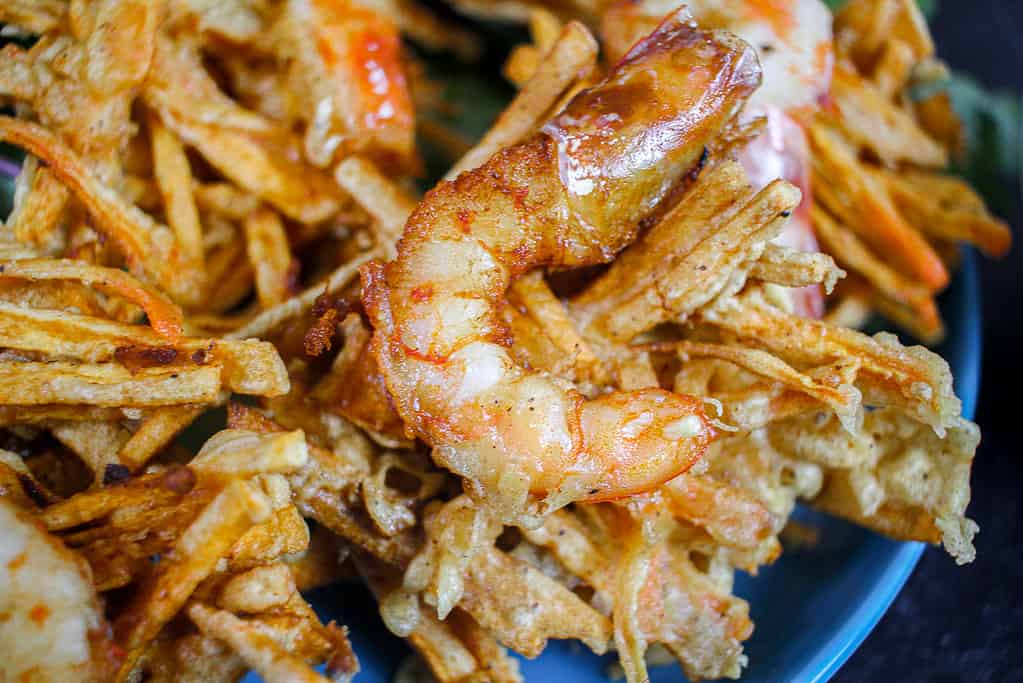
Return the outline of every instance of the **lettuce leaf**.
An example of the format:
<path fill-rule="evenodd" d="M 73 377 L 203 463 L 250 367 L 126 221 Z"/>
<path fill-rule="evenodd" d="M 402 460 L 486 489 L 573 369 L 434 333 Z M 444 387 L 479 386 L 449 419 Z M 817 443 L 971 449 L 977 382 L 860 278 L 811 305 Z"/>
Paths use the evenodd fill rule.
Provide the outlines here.
<path fill-rule="evenodd" d="M 968 74 L 953 72 L 946 85 L 954 107 L 963 122 L 967 145 L 963 155 L 954 161 L 952 170 L 971 181 L 986 198 L 996 212 L 1005 213 L 1012 210 L 1014 197 L 1020 187 L 1016 184 L 1007 184 L 1006 180 L 1020 178 L 1021 153 L 1023 155 L 1023 111 L 1019 94 L 995 91 L 986 88 Z"/>

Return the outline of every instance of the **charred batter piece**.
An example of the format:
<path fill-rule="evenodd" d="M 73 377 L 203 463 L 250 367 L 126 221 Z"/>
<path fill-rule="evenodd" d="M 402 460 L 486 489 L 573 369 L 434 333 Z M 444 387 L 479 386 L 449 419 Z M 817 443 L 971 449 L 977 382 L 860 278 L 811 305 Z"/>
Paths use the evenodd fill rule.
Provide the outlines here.
<path fill-rule="evenodd" d="M 415 434 L 432 445 L 435 461 L 469 480 L 471 493 L 509 521 L 552 510 L 576 500 L 608 500 L 651 489 L 691 467 L 716 435 L 698 399 L 658 389 L 614 393 L 590 401 L 563 383 L 517 366 L 509 353 L 507 336 L 499 311 L 510 283 L 534 267 L 552 266 L 576 267 L 607 262 L 636 238 L 639 223 L 700 160 L 704 147 L 720 133 L 760 82 L 760 67 L 750 47 L 728 34 L 699 31 L 681 10 L 633 48 L 601 84 L 580 94 L 534 138 L 496 154 L 485 164 L 430 192 L 410 219 L 393 262 L 363 267 L 364 299 L 375 329 L 373 349 L 399 413 Z"/>

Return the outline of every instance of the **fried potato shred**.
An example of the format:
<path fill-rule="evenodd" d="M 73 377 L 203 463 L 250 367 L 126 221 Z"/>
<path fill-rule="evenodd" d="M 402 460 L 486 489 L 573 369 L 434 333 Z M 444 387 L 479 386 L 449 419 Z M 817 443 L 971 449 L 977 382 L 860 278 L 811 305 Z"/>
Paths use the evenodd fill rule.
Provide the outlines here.
<path fill-rule="evenodd" d="M 24 153 L 0 235 L 0 680 L 237 681 L 250 670 L 271 683 L 349 681 L 360 669 L 345 626 L 322 622 L 303 594 L 319 586 L 369 587 L 385 627 L 415 648 L 395 680 L 520 682 L 519 659 L 540 656 L 551 639 L 572 639 L 599 654 L 614 650 L 629 683 L 648 681 L 650 666 L 676 661 L 690 680 L 740 677 L 754 626 L 749 605 L 732 591 L 736 570 L 754 574 L 780 557 L 793 509 L 803 503 L 896 539 L 941 544 L 960 565 L 974 560 L 969 478 L 981 431 L 964 417 L 947 362 L 923 347 L 860 331 L 877 312 L 925 344 L 945 334 L 936 298 L 949 282 L 960 242 L 998 258 L 1011 247 L 1011 232 L 966 182 L 945 174 L 964 134 L 939 83 L 945 72 L 914 0 L 856 0 L 829 18 L 818 2 L 794 2 L 793 31 L 822 38 L 811 61 L 757 11 L 732 16 L 731 3 L 637 1 L 450 0 L 466 16 L 529 23 L 530 42 L 512 48 L 502 72 L 518 91 L 478 141 L 438 123 L 444 115 L 478 118 L 475 101 L 453 106 L 438 94 L 452 83 L 401 39 L 477 66 L 488 35 L 414 0 L 2 0 L 0 60 L 0 140 Z M 455 160 L 432 190 L 419 195 L 424 165 L 416 134 Z M 813 67 L 818 86 L 792 74 Z"/>

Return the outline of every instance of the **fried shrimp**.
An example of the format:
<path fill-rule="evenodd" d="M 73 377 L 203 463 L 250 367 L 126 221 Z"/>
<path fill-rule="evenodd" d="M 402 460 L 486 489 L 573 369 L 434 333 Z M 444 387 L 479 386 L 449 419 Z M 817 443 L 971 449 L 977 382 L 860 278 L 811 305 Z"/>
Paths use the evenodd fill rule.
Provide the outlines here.
<path fill-rule="evenodd" d="M 809 149 L 803 127 L 807 116 L 815 111 L 830 87 L 833 60 L 831 14 L 819 0 L 687 0 L 686 4 L 701 26 L 733 32 L 754 47 L 763 71 L 763 85 L 749 99 L 742 116 L 745 121 L 764 118 L 764 130 L 740 151 L 739 157 L 754 188 L 760 190 L 778 177 L 790 181 L 803 191 L 803 200 L 774 242 L 804 252 L 818 252 L 818 246 L 809 218 L 811 202 Z M 679 0 L 622 0 L 611 5 L 603 15 L 602 32 L 611 55 L 620 54 L 623 49 L 651 30 L 665 13 L 679 4 Z M 788 291 L 794 310 L 805 316 L 819 318 L 824 311 L 824 299 L 819 287 L 811 286 Z"/>
<path fill-rule="evenodd" d="M 640 221 L 699 163 L 705 148 L 733 117 L 760 82 L 760 68 L 751 48 L 728 34 L 697 30 L 685 10 L 675 13 L 624 57 L 603 83 L 579 94 L 533 138 L 495 154 L 486 164 L 432 190 L 409 219 L 395 259 L 388 264 L 372 263 L 362 268 L 364 298 L 375 329 L 372 347 L 396 407 L 412 432 L 433 446 L 434 461 L 467 479 L 470 496 L 487 502 L 502 519 L 524 521 L 572 502 L 609 500 L 652 489 L 696 463 L 716 434 L 700 399 L 657 389 L 617 392 L 588 400 L 569 384 L 515 364 L 499 311 L 510 282 L 536 267 L 576 267 L 608 262 L 636 237 Z"/>
<path fill-rule="evenodd" d="M 0 499 L 0 602 L 0 650 L 5 654 L 0 660 L 0 681 L 101 681 L 113 672 L 108 629 L 86 564 L 44 531 L 37 522 L 6 499 Z"/>

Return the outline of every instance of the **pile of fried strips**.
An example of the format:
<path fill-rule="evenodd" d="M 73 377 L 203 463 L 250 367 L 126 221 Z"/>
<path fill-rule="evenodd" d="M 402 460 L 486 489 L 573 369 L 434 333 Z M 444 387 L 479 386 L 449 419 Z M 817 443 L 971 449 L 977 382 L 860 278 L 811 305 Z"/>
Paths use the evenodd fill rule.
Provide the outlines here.
<path fill-rule="evenodd" d="M 753 574 L 780 556 L 783 534 L 810 544 L 813 531 L 788 524 L 798 501 L 898 539 L 941 543 L 958 563 L 971 562 L 977 525 L 965 515 L 979 428 L 963 418 L 947 363 L 923 347 L 857 331 L 877 312 L 925 343 L 944 334 L 934 296 L 946 286 L 964 241 L 996 257 L 1009 249 L 1010 233 L 965 183 L 941 172 L 963 141 L 946 94 L 924 87 L 944 72 L 913 0 L 862 0 L 835 16 L 830 96 L 800 121 L 808 141 L 811 196 L 783 179 L 756 188 L 736 157 L 764 125 L 739 115 L 761 78 L 752 48 L 728 34 L 700 27 L 668 2 L 645 2 L 659 20 L 615 66 L 600 54 L 601 18 L 613 3 L 454 2 L 473 16 L 529 21 L 533 41 L 515 49 L 504 70 L 519 93 L 476 146 L 436 121 L 445 106 L 419 55 L 439 51 L 475 60 L 482 46 L 466 25 L 407 0 L 8 0 L 0 4 L 0 100 L 0 140 L 24 152 L 11 213 L 0 226 L 0 676 L 4 680 L 235 681 L 252 669 L 269 682 L 347 680 L 359 671 L 344 625 L 320 622 L 302 592 L 339 581 L 368 583 L 388 629 L 409 641 L 437 681 L 521 681 L 514 651 L 532 659 L 553 639 L 576 639 L 598 654 L 615 649 L 629 682 L 645 681 L 647 664 L 676 659 L 691 680 L 739 677 L 753 626 L 747 603 L 731 593 L 736 569 Z M 417 134 L 449 152 L 448 178 L 420 198 Z M 808 209 L 821 254 L 780 246 L 774 239 L 798 207 Z M 793 310 L 794 291 L 828 292 L 820 316 Z"/>

